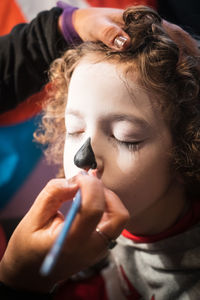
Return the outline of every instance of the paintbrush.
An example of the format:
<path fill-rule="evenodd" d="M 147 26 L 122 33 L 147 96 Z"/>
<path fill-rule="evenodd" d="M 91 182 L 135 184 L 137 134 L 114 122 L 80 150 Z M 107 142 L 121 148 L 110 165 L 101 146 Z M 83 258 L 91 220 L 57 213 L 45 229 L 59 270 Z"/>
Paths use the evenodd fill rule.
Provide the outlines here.
<path fill-rule="evenodd" d="M 79 189 L 76 194 L 72 202 L 72 204 L 65 218 L 64 222 L 63 227 L 54 244 L 46 256 L 44 260 L 40 269 L 40 273 L 44 276 L 46 276 L 51 273 L 51 272 L 55 265 L 62 249 L 63 245 L 66 240 L 69 231 L 72 225 L 74 219 L 80 207 L 81 203 L 81 190 Z"/>

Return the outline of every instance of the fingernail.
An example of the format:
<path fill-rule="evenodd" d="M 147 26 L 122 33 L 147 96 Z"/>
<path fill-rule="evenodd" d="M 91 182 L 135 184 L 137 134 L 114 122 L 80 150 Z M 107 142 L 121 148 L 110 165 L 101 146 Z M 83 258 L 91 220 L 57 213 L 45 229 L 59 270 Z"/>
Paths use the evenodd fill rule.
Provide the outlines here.
<path fill-rule="evenodd" d="M 122 36 L 117 36 L 114 40 L 114 46 L 115 46 L 120 49 L 121 47 L 122 49 L 127 40 L 127 38 Z"/>

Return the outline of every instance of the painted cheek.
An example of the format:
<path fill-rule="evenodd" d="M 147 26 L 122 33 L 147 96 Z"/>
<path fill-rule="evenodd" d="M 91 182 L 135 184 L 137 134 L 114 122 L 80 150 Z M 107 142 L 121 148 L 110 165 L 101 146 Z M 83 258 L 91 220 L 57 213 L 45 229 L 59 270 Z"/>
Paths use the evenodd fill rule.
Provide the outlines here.
<path fill-rule="evenodd" d="M 136 152 L 130 151 L 129 151 L 124 147 L 122 147 L 118 146 L 118 150 L 117 154 L 116 163 L 121 172 L 125 174 L 133 169 L 133 165 L 136 159 Z"/>
<path fill-rule="evenodd" d="M 76 153 L 77 149 L 73 144 L 68 142 L 66 138 L 66 140 L 64 149 L 63 164 L 65 176 L 68 179 L 72 177 L 77 174 L 80 169 L 75 166 L 73 161 L 75 153 Z"/>

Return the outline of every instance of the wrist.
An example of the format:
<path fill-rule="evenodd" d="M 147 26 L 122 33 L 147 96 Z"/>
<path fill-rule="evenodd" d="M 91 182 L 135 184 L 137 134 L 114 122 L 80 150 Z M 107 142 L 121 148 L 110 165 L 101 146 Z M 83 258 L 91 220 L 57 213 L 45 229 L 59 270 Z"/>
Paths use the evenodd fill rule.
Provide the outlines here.
<path fill-rule="evenodd" d="M 61 1 L 57 1 L 57 6 L 63 9 L 63 11 L 59 18 L 58 22 L 58 26 L 59 30 L 63 36 L 66 41 L 67 42 L 73 45 L 80 44 L 82 40 L 81 39 L 74 27 L 73 22 L 73 15 L 74 13 L 78 8 L 67 4 Z"/>
<path fill-rule="evenodd" d="M 32 266 L 28 267 L 23 267 L 18 265 L 14 263 L 14 264 L 7 262 L 3 259 L 0 263 L 0 279 L 1 285 L 3 285 L 9 289 L 14 291 L 17 292 L 38 293 L 42 293 L 46 294 L 50 292 L 54 287 L 56 283 L 51 277 L 45 278 L 40 275 L 38 271 L 39 268 L 34 269 Z"/>

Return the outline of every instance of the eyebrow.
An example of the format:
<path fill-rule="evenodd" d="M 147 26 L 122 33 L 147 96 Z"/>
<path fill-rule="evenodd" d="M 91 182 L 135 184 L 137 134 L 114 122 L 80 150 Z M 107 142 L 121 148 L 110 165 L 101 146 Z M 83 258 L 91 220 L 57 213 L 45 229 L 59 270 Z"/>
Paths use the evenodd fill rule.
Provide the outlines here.
<path fill-rule="evenodd" d="M 108 115 L 109 119 L 112 121 L 128 121 L 135 124 L 140 126 L 144 128 L 147 127 L 151 127 L 149 123 L 143 119 L 137 117 L 132 115 L 124 114 L 110 114 L 112 115 Z"/>
<path fill-rule="evenodd" d="M 143 128 L 148 128 L 152 127 L 147 121 L 141 118 L 139 118 L 135 116 L 127 114 L 122 114 L 118 113 L 116 114 L 108 113 L 110 114 L 105 114 L 102 119 L 102 121 L 106 119 L 108 119 L 112 122 L 113 121 L 128 121 L 137 125 Z M 73 115 L 78 117 L 82 117 L 82 116 L 81 112 L 77 110 L 69 109 L 70 110 L 66 110 L 66 114 L 69 115 Z"/>
<path fill-rule="evenodd" d="M 66 109 L 66 113 L 64 114 L 69 115 L 73 115 L 78 117 L 82 117 L 82 113 L 81 115 L 80 111 L 76 110 L 68 109 Z"/>

